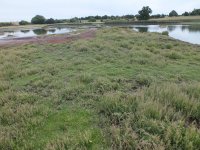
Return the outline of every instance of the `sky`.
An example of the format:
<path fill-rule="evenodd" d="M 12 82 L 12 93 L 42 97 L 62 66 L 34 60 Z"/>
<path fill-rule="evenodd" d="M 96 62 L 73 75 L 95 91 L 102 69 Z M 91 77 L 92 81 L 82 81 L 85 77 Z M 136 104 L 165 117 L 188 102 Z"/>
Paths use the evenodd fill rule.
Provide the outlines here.
<path fill-rule="evenodd" d="M 42 15 L 46 18 L 67 19 L 75 17 L 81 17 L 99 15 L 122 15 L 131 14 L 136 15 L 140 9 L 144 6 L 149 6 L 153 10 L 153 14 L 163 14 L 161 13 L 168 14 L 172 10 L 176 10 L 180 14 L 186 11 L 191 11 L 195 8 L 200 8 L 200 0 L 69 0 L 12 0 L 0 0 L 0 22 L 16 21 L 25 20 L 30 21 L 33 16 L 38 15 Z"/>

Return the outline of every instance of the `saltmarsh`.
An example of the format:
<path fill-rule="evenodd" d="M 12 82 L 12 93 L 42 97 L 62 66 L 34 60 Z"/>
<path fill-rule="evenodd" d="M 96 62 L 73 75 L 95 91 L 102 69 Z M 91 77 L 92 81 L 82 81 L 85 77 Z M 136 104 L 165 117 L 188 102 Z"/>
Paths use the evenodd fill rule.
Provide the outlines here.
<path fill-rule="evenodd" d="M 199 149 L 200 143 L 200 47 L 171 39 L 167 36 L 156 33 L 138 33 L 129 29 L 113 28 L 101 29 L 96 31 L 96 37 L 89 40 L 80 39 L 75 41 L 59 44 L 27 44 L 14 47 L 0 48 L 0 149 L 45 149 L 49 150 L 72 149 L 183 149 Z"/>

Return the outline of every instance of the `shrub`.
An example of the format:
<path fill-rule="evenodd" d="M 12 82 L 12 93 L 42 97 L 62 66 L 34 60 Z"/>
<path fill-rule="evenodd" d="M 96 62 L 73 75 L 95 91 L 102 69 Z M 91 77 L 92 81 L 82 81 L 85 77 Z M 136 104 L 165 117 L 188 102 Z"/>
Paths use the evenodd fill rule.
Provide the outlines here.
<path fill-rule="evenodd" d="M 45 21 L 45 24 L 54 24 L 55 22 L 56 21 L 52 18 L 48 19 Z"/>
<path fill-rule="evenodd" d="M 142 87 L 143 86 L 148 86 L 146 87 L 150 86 L 150 85 L 152 82 L 152 78 L 148 76 L 143 74 L 138 74 L 140 75 L 137 75 L 136 79 L 136 83 L 139 84 L 137 85 Z"/>
<path fill-rule="evenodd" d="M 180 57 L 182 56 L 177 53 L 173 52 L 167 55 L 167 57 L 171 59 L 176 59 L 174 60 L 179 59 L 182 58 Z"/>
<path fill-rule="evenodd" d="M 95 18 L 91 18 L 87 21 L 90 22 L 96 22 L 96 19 Z"/>
<path fill-rule="evenodd" d="M 36 15 L 36 16 L 32 18 L 31 23 L 34 24 L 44 24 L 46 19 L 45 18 L 45 17 L 38 15 Z"/>
<path fill-rule="evenodd" d="M 22 21 L 19 22 L 19 25 L 26 25 L 31 24 L 27 21 L 22 20 Z"/>
<path fill-rule="evenodd" d="M 172 45 L 168 44 L 164 47 L 166 47 L 166 49 L 171 49 L 172 47 Z"/>
<path fill-rule="evenodd" d="M 168 37 L 169 33 L 168 31 L 164 31 L 163 33 L 162 31 L 162 35 L 167 35 Z"/>

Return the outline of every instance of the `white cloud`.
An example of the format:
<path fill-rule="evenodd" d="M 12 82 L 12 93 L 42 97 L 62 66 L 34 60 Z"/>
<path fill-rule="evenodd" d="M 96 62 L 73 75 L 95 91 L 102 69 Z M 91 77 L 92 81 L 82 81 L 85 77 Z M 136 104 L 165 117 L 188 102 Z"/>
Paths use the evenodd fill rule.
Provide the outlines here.
<path fill-rule="evenodd" d="M 168 14 L 171 10 L 175 9 L 178 13 L 182 13 L 185 11 L 190 11 L 196 8 L 200 8 L 200 0 L 174 0 L 170 2 L 167 0 L 109 0 L 75 0 L 71 1 L 67 0 L 15 0 L 17 1 L 9 0 L 1 0 L 0 11 L 0 21 L 15 21 L 23 19 L 30 20 L 34 15 L 39 14 L 43 15 L 48 18 L 50 17 L 59 18 L 69 18 L 77 16 L 80 17 L 80 16 L 97 15 L 116 15 L 133 14 L 137 14 L 138 10 L 139 10 L 144 6 L 150 6 L 152 9 L 154 14 L 161 13 Z"/>

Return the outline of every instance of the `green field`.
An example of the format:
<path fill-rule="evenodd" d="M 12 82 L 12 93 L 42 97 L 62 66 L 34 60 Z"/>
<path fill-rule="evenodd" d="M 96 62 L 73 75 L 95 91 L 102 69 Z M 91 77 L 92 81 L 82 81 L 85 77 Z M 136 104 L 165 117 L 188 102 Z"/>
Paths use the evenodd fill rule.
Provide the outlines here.
<path fill-rule="evenodd" d="M 156 19 L 150 19 L 150 21 L 171 21 L 186 22 L 194 22 L 196 25 L 196 23 L 200 23 L 200 16 L 180 16 L 176 17 L 168 17 Z"/>
<path fill-rule="evenodd" d="M 42 149 L 53 150 L 76 149 L 148 149 L 168 149 L 197 150 L 200 146 L 200 62 L 200 46 L 189 44 L 175 40 L 163 35 L 156 33 L 140 33 L 124 28 L 109 28 L 96 30 L 96 37 L 89 40 L 80 39 L 60 44 L 28 44 L 12 47 L 0 48 L 0 149 L 5 150 L 19 150 L 26 149 L 33 150 Z"/>

